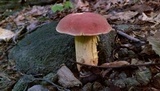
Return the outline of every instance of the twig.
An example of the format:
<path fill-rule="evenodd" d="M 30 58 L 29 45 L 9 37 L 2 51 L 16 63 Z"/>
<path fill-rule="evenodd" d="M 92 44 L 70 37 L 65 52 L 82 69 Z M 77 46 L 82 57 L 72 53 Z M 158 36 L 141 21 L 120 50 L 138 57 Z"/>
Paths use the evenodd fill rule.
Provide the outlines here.
<path fill-rule="evenodd" d="M 80 63 L 75 61 L 69 60 L 70 62 L 81 65 L 91 67 L 104 69 L 115 68 L 113 69 L 120 68 L 133 67 L 146 66 L 153 66 L 160 65 L 160 63 L 156 63 L 146 64 L 142 64 L 132 65 L 134 64 L 129 65 L 117 66 L 112 67 L 108 66 L 105 67 L 103 66 L 104 67 L 100 66 L 88 65 L 89 64 Z"/>
<path fill-rule="evenodd" d="M 125 37 L 130 40 L 135 42 L 139 42 L 143 44 L 145 43 L 145 42 L 131 36 L 119 30 L 117 30 L 117 33 L 122 36 Z"/>
<path fill-rule="evenodd" d="M 45 81 L 51 84 L 55 87 L 60 91 L 70 91 L 70 90 L 60 86 L 47 79 L 41 78 L 35 78 L 35 80 L 40 80 Z"/>
<path fill-rule="evenodd" d="M 70 91 L 70 90 L 64 87 L 58 85 L 54 83 L 48 79 L 44 78 L 40 78 L 40 77 L 37 78 L 32 75 L 30 75 L 24 74 L 20 72 L 21 75 L 24 76 L 33 76 L 28 79 L 24 79 L 27 80 L 29 80 L 30 82 L 39 81 L 45 81 L 51 84 L 59 90 L 57 91 Z M 40 75 L 42 74 L 37 74 Z M 37 76 L 37 75 L 36 74 L 36 76 Z M 33 78 L 32 79 L 32 77 L 33 77 Z M 27 81 L 27 82 L 28 82 L 29 81 Z"/>

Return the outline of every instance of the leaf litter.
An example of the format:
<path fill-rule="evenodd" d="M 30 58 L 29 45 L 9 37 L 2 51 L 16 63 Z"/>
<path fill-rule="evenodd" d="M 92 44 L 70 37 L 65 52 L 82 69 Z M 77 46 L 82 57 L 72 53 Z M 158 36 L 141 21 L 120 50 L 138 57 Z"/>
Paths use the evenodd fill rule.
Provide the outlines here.
<path fill-rule="evenodd" d="M 51 5 L 39 6 L 26 7 L 22 10 L 8 17 L 0 22 L 1 31 L 0 32 L 0 38 L 5 41 L 5 44 L 1 45 L 1 53 L 3 54 L 4 51 L 7 50 L 8 45 L 5 39 L 12 38 L 17 33 L 21 35 L 19 32 L 22 26 L 27 28 L 27 31 L 32 31 L 38 26 L 51 22 L 53 20 L 59 20 L 67 14 L 72 12 L 89 11 L 95 12 L 101 14 L 106 17 L 109 22 L 113 27 L 115 31 L 118 30 L 124 33 L 133 38 L 137 38 L 139 40 L 145 43 L 136 42 L 129 39 L 129 38 L 117 33 L 118 37 L 116 39 L 116 46 L 113 51 L 113 55 L 111 55 L 115 61 L 108 63 L 104 63 L 103 65 L 115 66 L 116 67 L 133 64 L 136 65 L 150 63 L 159 63 L 159 54 L 160 56 L 159 49 L 160 51 L 159 34 L 160 16 L 159 12 L 160 8 L 159 9 L 160 4 L 158 0 L 92 0 L 94 1 L 88 0 L 70 0 L 73 4 L 74 8 L 69 10 L 63 11 L 64 10 L 57 12 L 53 13 L 51 9 Z M 128 69 L 105 69 L 89 68 L 89 70 L 93 73 L 91 77 L 85 78 L 86 79 L 93 78 L 94 81 L 96 76 L 93 76 L 93 74 L 101 74 L 101 76 L 105 81 L 106 86 L 113 90 L 113 87 L 120 89 L 124 89 L 137 90 L 141 89 L 145 90 L 154 89 L 153 91 L 155 91 L 159 89 L 157 85 L 156 81 L 160 79 L 159 75 L 160 69 L 158 65 L 148 66 L 143 66 L 137 66 L 136 68 L 132 67 Z M 11 78 L 17 79 L 18 73 L 14 73 L 14 62 L 11 66 L 5 61 L 7 65 L 0 69 L 8 68 L 6 72 L 11 71 Z M 140 28 L 135 27 L 131 28 L 129 26 L 131 25 L 136 25 Z M 92 85 L 87 85 L 90 86 L 84 89 L 92 88 Z M 6 57 L 2 58 L 2 64 L 5 59 Z M 153 78 L 154 83 L 149 81 Z M 122 25 L 128 26 L 125 29 Z M 150 75 L 153 71 L 155 75 Z M 125 61 L 119 61 L 123 59 Z M 106 89 L 104 87 L 102 91 Z M 149 70 L 149 68 L 152 69 L 153 70 Z M 139 86 L 144 85 L 141 87 Z"/>

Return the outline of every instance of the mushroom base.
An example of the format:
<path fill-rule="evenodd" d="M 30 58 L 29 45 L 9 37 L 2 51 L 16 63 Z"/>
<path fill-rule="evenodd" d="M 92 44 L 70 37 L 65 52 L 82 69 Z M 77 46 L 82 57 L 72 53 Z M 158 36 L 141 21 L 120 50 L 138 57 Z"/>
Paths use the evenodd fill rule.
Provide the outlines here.
<path fill-rule="evenodd" d="M 76 56 L 76 61 L 82 63 L 90 65 L 95 65 L 95 67 L 98 63 L 98 59 L 97 44 L 97 40 L 98 36 L 76 36 L 75 38 L 75 42 Z M 82 66 L 78 65 L 77 66 L 77 67 L 80 72 L 80 67 Z"/>

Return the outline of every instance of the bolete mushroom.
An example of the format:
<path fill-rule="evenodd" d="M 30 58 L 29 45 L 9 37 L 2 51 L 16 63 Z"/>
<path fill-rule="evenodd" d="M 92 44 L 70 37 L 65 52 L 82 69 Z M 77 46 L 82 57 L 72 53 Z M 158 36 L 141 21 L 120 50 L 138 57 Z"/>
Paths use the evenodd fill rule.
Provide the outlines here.
<path fill-rule="evenodd" d="M 75 36 L 75 45 L 76 57 L 76 61 L 82 63 L 90 65 L 95 65 L 95 67 L 98 63 L 98 56 L 97 47 L 98 35 L 101 34 L 105 34 L 111 31 L 112 28 L 111 27 L 107 21 L 104 17 L 98 14 L 89 12 L 84 12 L 82 13 L 76 13 L 70 14 L 66 16 L 62 19 L 61 19 L 56 28 L 56 29 L 59 33 L 63 33 Z M 78 70 L 80 70 L 80 65 L 77 65 Z"/>

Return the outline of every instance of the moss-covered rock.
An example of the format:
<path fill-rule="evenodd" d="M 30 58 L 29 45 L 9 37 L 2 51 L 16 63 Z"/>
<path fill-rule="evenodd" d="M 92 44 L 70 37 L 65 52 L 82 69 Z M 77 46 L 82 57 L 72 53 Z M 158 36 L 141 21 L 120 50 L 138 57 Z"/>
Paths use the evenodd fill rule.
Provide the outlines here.
<path fill-rule="evenodd" d="M 9 54 L 9 58 L 11 58 L 15 60 L 17 70 L 27 74 L 39 74 L 43 73 L 45 74 L 51 72 L 56 72 L 56 71 L 62 63 L 65 63 L 70 69 L 73 64 L 71 66 L 71 62 L 67 61 L 70 60 L 75 60 L 74 40 L 74 37 L 67 35 L 58 33 L 55 28 L 57 24 L 57 22 L 52 22 L 52 23 L 44 25 L 45 26 L 40 27 L 33 32 L 25 36 L 16 46 L 12 48 Z M 99 52 L 99 61 L 101 61 L 101 62 L 98 63 L 102 63 L 102 61 L 106 61 L 110 56 L 111 55 L 112 47 L 111 45 L 114 43 L 115 32 L 111 32 L 108 37 L 108 34 L 100 36 L 100 40 L 98 48 Z M 75 67 L 77 66 L 73 67 L 71 68 L 77 68 Z"/>
<path fill-rule="evenodd" d="M 61 64 L 66 62 L 68 58 L 73 58 L 74 52 L 74 38 L 70 36 L 61 34 L 56 32 L 55 28 L 57 24 L 57 22 L 53 22 L 51 23 L 43 26 L 39 28 L 32 33 L 25 36 L 25 38 L 20 41 L 11 51 L 9 55 L 9 57 L 15 60 L 16 62 L 16 68 L 20 71 L 27 74 L 34 74 L 43 73 L 47 73 L 51 71 L 55 71 Z"/>

